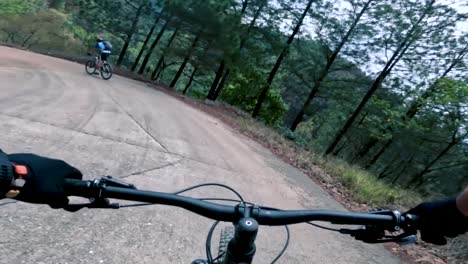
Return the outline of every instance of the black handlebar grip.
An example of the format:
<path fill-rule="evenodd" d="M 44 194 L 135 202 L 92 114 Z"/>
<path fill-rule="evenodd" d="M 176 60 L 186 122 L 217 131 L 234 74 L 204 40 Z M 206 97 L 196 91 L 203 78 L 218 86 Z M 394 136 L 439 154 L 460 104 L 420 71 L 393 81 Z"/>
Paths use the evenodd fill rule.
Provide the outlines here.
<path fill-rule="evenodd" d="M 65 179 L 64 184 L 64 191 L 67 196 L 76 196 L 88 198 L 94 197 L 93 189 L 91 181 L 87 181 L 72 179 Z"/>
<path fill-rule="evenodd" d="M 404 214 L 402 219 L 404 222 L 404 226 L 415 229 L 419 229 L 419 220 L 420 220 L 418 215 L 410 214 Z"/>

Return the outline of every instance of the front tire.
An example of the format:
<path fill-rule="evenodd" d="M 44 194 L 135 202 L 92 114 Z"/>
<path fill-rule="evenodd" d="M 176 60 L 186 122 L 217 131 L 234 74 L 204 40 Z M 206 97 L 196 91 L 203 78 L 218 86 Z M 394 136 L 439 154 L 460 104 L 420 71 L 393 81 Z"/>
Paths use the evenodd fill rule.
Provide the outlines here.
<path fill-rule="evenodd" d="M 90 74 L 94 74 L 96 71 L 96 66 L 94 61 L 90 60 L 86 62 L 85 68 L 87 73 Z"/>
<path fill-rule="evenodd" d="M 101 71 L 101 76 L 104 80 L 108 80 L 112 77 L 113 73 L 113 70 L 111 65 L 107 63 L 103 63 Z"/>
<path fill-rule="evenodd" d="M 235 231 L 233 226 L 229 226 L 222 228 L 220 238 L 218 252 L 218 256 L 222 256 L 217 261 L 217 263 L 224 263 L 224 259 L 226 255 L 229 242 L 234 238 L 234 233 Z"/>

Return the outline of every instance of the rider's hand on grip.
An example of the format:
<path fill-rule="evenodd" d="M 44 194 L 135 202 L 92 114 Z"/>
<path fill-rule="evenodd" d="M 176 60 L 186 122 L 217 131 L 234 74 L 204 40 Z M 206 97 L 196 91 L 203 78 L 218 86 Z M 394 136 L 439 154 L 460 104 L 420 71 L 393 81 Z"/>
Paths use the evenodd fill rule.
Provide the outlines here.
<path fill-rule="evenodd" d="M 25 179 L 26 181 L 25 186 L 21 188 L 19 195 L 15 199 L 26 202 L 32 203 L 47 204 L 54 208 L 62 208 L 68 204 L 68 199 L 63 189 L 64 181 L 66 178 L 71 179 L 82 179 L 82 173 L 77 169 L 73 167 L 61 160 L 52 159 L 31 154 L 13 154 L 7 155 L 10 161 L 18 165 L 25 165 L 28 169 Z"/>
<path fill-rule="evenodd" d="M 422 203 L 406 213 L 418 216 L 418 227 L 421 233 L 421 239 L 426 242 L 438 245 L 445 245 L 447 242 L 446 237 L 455 237 L 468 231 L 468 218 L 463 215 L 457 207 L 455 199 L 448 199 L 446 200 Z"/>

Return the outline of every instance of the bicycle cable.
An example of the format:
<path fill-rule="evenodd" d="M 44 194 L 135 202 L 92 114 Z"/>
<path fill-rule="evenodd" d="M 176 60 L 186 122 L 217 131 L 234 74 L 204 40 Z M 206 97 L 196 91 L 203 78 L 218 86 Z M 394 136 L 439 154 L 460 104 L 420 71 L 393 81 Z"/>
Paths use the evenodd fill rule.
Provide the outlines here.
<path fill-rule="evenodd" d="M 339 231 L 341 230 L 333 228 L 324 226 L 310 222 L 303 222 L 306 224 L 319 228 L 326 230 L 337 232 L 341 232 Z M 199 200 L 206 201 L 222 201 L 237 202 L 241 202 L 238 200 L 233 199 L 217 198 L 199 198 Z M 143 204 L 139 204 L 123 205 L 119 207 L 134 207 L 141 206 L 154 205 L 150 203 L 141 203 Z M 265 207 L 259 207 L 263 209 L 274 210 L 280 210 L 280 209 Z M 244 202 L 245 204 L 250 205 L 255 205 L 252 203 L 248 202 Z"/>
<path fill-rule="evenodd" d="M 256 204 L 249 202 L 243 202 L 239 200 L 226 198 L 196 198 L 196 199 L 204 201 L 226 201 L 230 202 L 243 203 L 247 205 L 251 205 L 252 206 Z"/>
<path fill-rule="evenodd" d="M 331 231 L 340 232 L 340 230 L 338 229 L 328 227 L 320 225 L 310 222 L 305 222 L 305 224 L 308 224 L 313 226 L 316 227 L 327 230 Z"/>
<path fill-rule="evenodd" d="M 215 183 L 207 183 L 193 186 L 171 193 L 177 195 L 185 192 L 199 188 L 209 186 L 217 186 L 225 188 L 231 191 L 238 196 L 239 200 L 226 198 L 194 198 L 203 201 L 223 201 L 241 203 L 248 205 L 256 205 L 250 202 L 246 202 L 240 194 L 235 190 L 227 185 Z M 220 223 L 217 220 L 211 227 L 207 235 L 205 246 L 208 264 L 213 264 L 217 260 L 222 257 L 222 254 L 213 259 L 211 251 L 211 245 L 212 235 L 216 227 Z M 285 224 L 286 234 L 286 241 L 282 249 L 279 253 L 273 260 L 270 264 L 273 264 L 277 262 L 288 248 L 290 239 L 290 232 L 289 227 Z M 327 230 L 339 232 L 339 230 L 323 226 L 309 222 L 305 223 L 319 228 Z M 154 205 L 150 203 L 135 203 L 137 204 L 123 205 L 119 207 L 134 207 L 152 205 Z M 282 210 L 275 208 L 262 206 L 260 209 L 277 210 Z"/>
<path fill-rule="evenodd" d="M 215 183 L 204 183 L 206 184 L 201 184 L 189 187 L 172 193 L 177 195 L 188 191 L 203 187 L 211 186 L 215 186 L 222 187 L 229 190 L 235 194 L 239 199 L 240 201 L 244 203 L 244 200 L 242 196 L 234 189 L 233 188 L 223 184 Z"/>
<path fill-rule="evenodd" d="M 223 201 L 240 203 L 241 202 L 240 200 L 225 198 L 195 198 L 195 199 L 203 201 Z M 121 205 L 120 208 L 133 207 L 145 206 L 154 205 L 153 203 L 133 203 L 135 204 Z M 252 206 L 256 204 L 249 202 L 243 202 L 244 204 Z M 260 208 L 268 209 L 269 208 L 263 207 Z"/>
<path fill-rule="evenodd" d="M 214 264 L 214 261 L 218 260 L 220 258 L 225 254 L 223 253 L 214 258 L 214 260 L 211 251 L 211 245 L 212 235 L 216 227 L 219 223 L 219 221 L 216 221 L 212 226 L 209 231 L 207 237 L 205 245 L 206 247 L 207 260 L 209 264 Z M 290 231 L 288 226 L 284 224 L 284 226 L 286 230 L 286 241 L 283 247 L 279 253 L 273 260 L 271 263 L 272 264 L 276 263 L 281 257 L 287 249 L 289 245 L 290 237 Z M 237 200 L 233 199 L 219 198 L 197 198 L 200 200 L 209 201 L 207 200 L 218 201 L 225 201 L 242 203 L 250 205 L 255 205 L 254 203 Z M 268 207 L 260 207 L 261 209 L 276 210 L 280 210 L 280 209 Z"/>
<path fill-rule="evenodd" d="M 207 261 L 210 264 L 214 264 L 214 262 L 211 251 L 211 245 L 212 235 L 216 227 L 219 223 L 219 221 L 215 221 L 211 227 L 207 235 L 205 246 Z M 219 257 L 218 255 L 217 259 Z"/>
<path fill-rule="evenodd" d="M 189 187 L 172 193 L 171 194 L 179 195 L 179 194 L 192 190 L 203 187 L 211 186 L 215 186 L 222 187 L 229 190 L 235 194 L 239 199 L 239 200 L 234 199 L 214 198 L 196 198 L 194 199 L 203 200 L 216 200 L 223 201 L 240 202 L 251 205 L 255 205 L 252 203 L 246 203 L 241 195 L 234 189 L 233 188 L 223 184 L 213 183 L 204 183 L 206 184 L 201 184 Z M 135 207 L 151 205 L 155 205 L 151 203 L 135 203 L 133 204 L 123 205 L 119 206 L 122 208 Z"/>
<path fill-rule="evenodd" d="M 279 260 L 286 250 L 289 245 L 290 237 L 290 233 L 289 228 L 286 224 L 285 226 L 286 232 L 286 241 L 283 247 L 283 248 L 277 256 L 271 263 L 272 264 L 276 263 L 277 260 Z"/>

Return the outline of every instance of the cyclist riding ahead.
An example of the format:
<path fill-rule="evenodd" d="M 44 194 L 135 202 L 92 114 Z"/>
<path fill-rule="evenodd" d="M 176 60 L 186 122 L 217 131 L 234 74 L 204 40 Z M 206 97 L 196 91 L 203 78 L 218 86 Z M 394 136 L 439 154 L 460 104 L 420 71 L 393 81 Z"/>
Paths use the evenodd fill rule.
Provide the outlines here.
<path fill-rule="evenodd" d="M 96 38 L 96 43 L 95 47 L 98 52 L 99 56 L 99 59 L 97 64 L 96 67 L 97 70 L 100 70 L 102 66 L 103 62 L 103 61 L 107 61 L 108 57 L 111 53 L 111 49 L 112 47 L 109 41 L 105 41 L 102 37 L 98 36 Z"/>
<path fill-rule="evenodd" d="M 420 231 L 422 240 L 438 245 L 443 245 L 447 243 L 446 237 L 453 238 L 468 231 L 468 188 L 455 198 L 423 203 L 403 214 L 396 211 L 379 212 L 366 214 L 318 210 L 290 211 L 258 206 L 243 201 L 235 207 L 206 202 L 201 199 L 194 199 L 178 194 L 197 187 L 190 188 L 174 193 L 167 193 L 143 191 L 130 184 L 108 177 L 91 181 L 82 181 L 82 172 L 63 161 L 24 153 L 6 155 L 0 149 L 0 190 L 2 198 L 11 198 L 30 203 L 47 204 L 53 208 L 70 211 L 68 196 L 78 196 L 99 199 L 116 198 L 144 202 L 150 204 L 162 204 L 179 206 L 196 213 L 220 221 L 234 222 L 236 235 L 231 238 L 226 250 L 215 259 L 208 257 L 208 261 L 195 261 L 191 263 L 214 263 L 218 258 L 223 257 L 222 263 L 251 263 L 255 252 L 255 246 L 254 242 L 258 225 L 285 225 L 297 223 L 309 223 L 314 220 L 327 221 L 337 224 L 349 224 L 358 225 L 365 224 L 367 228 L 351 229 L 339 229 L 340 234 L 349 234 L 357 239 L 368 243 L 395 242 L 407 242 L 407 235 L 390 236 L 387 231 L 391 232 L 396 231 L 400 232 L 408 228 L 414 236 L 416 229 Z M 102 200 L 87 208 L 119 208 L 106 203 L 107 200 Z M 208 241 L 211 237 L 215 224 L 210 231 Z M 209 250 L 209 246 L 207 242 L 207 257 Z M 379 227 L 386 228 L 379 231 Z"/>

